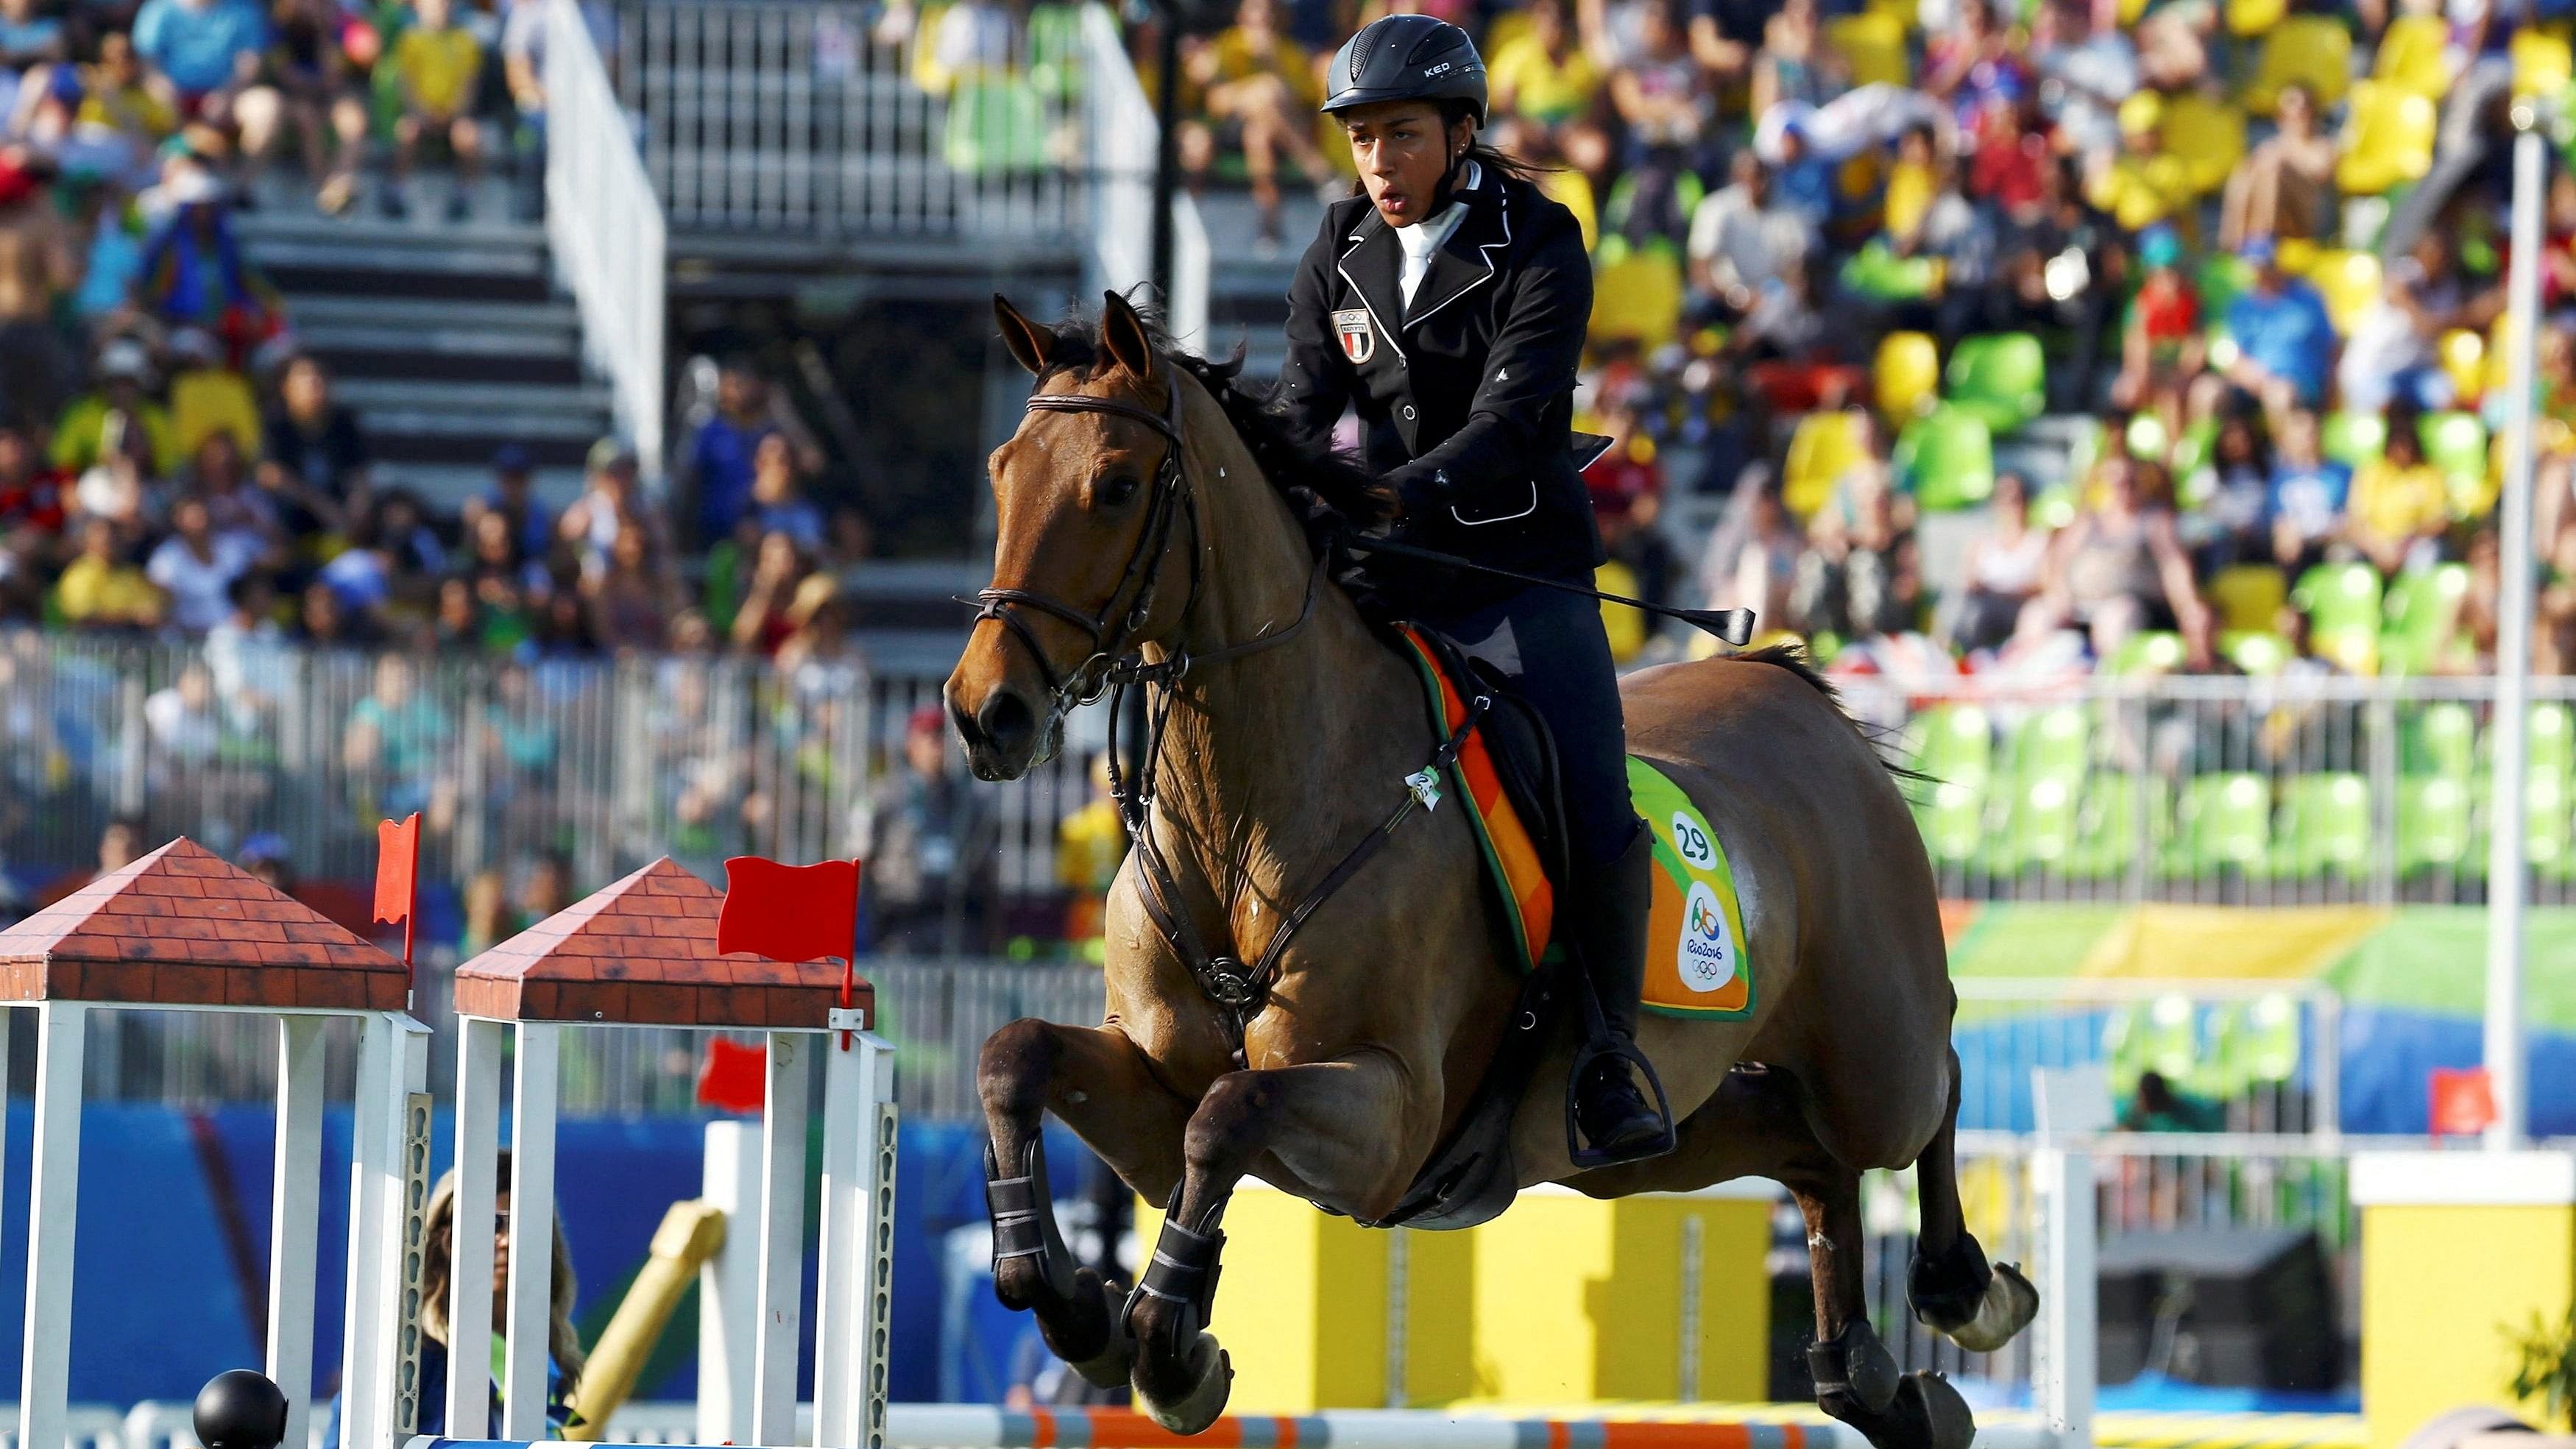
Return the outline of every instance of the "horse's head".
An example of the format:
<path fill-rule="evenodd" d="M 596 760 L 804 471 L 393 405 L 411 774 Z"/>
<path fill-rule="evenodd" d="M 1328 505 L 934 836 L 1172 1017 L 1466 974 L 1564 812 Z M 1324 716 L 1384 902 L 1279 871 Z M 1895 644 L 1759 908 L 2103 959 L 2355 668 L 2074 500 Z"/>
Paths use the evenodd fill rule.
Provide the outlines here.
<path fill-rule="evenodd" d="M 981 596 L 982 616 L 945 688 L 946 704 L 979 779 L 1014 779 L 1053 750 L 1065 710 L 1097 690 L 1102 673 L 1115 658 L 1166 635 L 1188 606 L 1186 582 L 1167 586 L 1163 576 L 1172 553 L 1190 547 L 1177 520 L 1186 507 L 1180 443 L 1180 368 L 1157 355 L 1150 329 L 1124 297 L 1107 296 L 1097 352 L 1086 368 L 1065 364 L 1056 332 L 1027 319 L 1003 297 L 994 300 L 1003 338 L 1016 359 L 1042 380 L 1021 426 L 988 460 L 998 523 L 992 587 Z"/>

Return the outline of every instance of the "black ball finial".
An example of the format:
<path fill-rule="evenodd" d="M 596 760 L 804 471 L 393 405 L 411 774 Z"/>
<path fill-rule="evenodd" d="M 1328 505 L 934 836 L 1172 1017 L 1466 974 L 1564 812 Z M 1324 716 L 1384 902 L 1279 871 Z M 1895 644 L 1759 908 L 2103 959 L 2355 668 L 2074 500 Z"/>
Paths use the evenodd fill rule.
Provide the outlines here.
<path fill-rule="evenodd" d="M 286 1434 L 288 1407 L 286 1396 L 271 1380 L 255 1370 L 237 1369 L 219 1374 L 203 1387 L 193 1403 L 193 1428 L 204 1449 L 278 1449 Z"/>

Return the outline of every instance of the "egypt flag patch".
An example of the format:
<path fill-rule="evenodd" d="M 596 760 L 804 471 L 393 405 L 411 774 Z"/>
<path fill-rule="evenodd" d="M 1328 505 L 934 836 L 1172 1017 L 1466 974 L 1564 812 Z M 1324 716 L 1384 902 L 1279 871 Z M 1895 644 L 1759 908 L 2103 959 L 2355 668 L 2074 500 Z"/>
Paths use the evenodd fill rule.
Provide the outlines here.
<path fill-rule="evenodd" d="M 1338 310 L 1332 314 L 1337 337 L 1348 359 L 1355 364 L 1365 364 L 1373 357 L 1376 343 L 1372 317 L 1367 308 Z"/>

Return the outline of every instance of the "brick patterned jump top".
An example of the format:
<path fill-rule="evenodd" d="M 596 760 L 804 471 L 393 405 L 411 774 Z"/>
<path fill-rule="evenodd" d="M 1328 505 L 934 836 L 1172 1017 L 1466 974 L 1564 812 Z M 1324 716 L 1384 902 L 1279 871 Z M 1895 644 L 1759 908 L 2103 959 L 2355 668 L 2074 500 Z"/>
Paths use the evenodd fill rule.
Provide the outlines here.
<path fill-rule="evenodd" d="M 182 836 L 0 932 L 0 1003 L 69 1000 L 135 1006 L 231 1006 L 303 1011 L 404 1010 L 409 982 L 400 960 Z"/>
<path fill-rule="evenodd" d="M 455 1001 L 458 1012 L 496 1020 L 734 1028 L 825 1028 L 839 997 L 843 966 L 833 961 L 780 963 L 741 953 L 717 955 L 714 938 L 723 896 L 713 887 L 666 856 L 484 952 L 457 969 Z M 852 1005 L 873 1011 L 873 989 L 862 979 L 853 986 Z"/>

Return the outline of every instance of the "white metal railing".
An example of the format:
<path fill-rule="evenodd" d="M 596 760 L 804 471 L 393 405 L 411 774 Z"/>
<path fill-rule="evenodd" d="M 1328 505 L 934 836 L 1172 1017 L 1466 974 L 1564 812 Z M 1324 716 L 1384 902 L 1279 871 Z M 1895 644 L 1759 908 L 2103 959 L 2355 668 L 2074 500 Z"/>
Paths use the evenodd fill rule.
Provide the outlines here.
<path fill-rule="evenodd" d="M 1153 229 L 1153 183 L 1160 135 L 1155 109 L 1138 82 L 1113 16 L 1101 5 L 1087 5 L 1082 16 L 1083 48 L 1096 81 L 1088 94 L 1095 187 L 1090 219 L 1088 290 L 1125 290 L 1150 276 Z M 1194 201 L 1184 193 L 1173 198 L 1173 286 L 1167 302 L 1167 324 L 1175 338 L 1190 346 L 1204 348 L 1211 255 L 1207 233 Z"/>
<path fill-rule="evenodd" d="M 617 423 L 638 454 L 648 482 L 658 481 L 664 458 L 664 378 L 667 232 L 665 217 L 577 0 L 546 0 L 545 86 L 547 94 L 546 224 L 552 256 L 579 308 L 586 356 L 611 381 Z"/>
<path fill-rule="evenodd" d="M 1097 66 L 1081 45 L 1076 7 L 1061 3 L 1009 8 L 995 0 L 898 0 L 894 4 L 776 3 L 772 0 L 637 0 L 620 8 L 619 75 L 624 101 L 645 118 L 644 161 L 675 227 L 839 239 L 857 236 L 1063 245 L 1079 237 L 1086 147 L 1083 98 Z"/>

